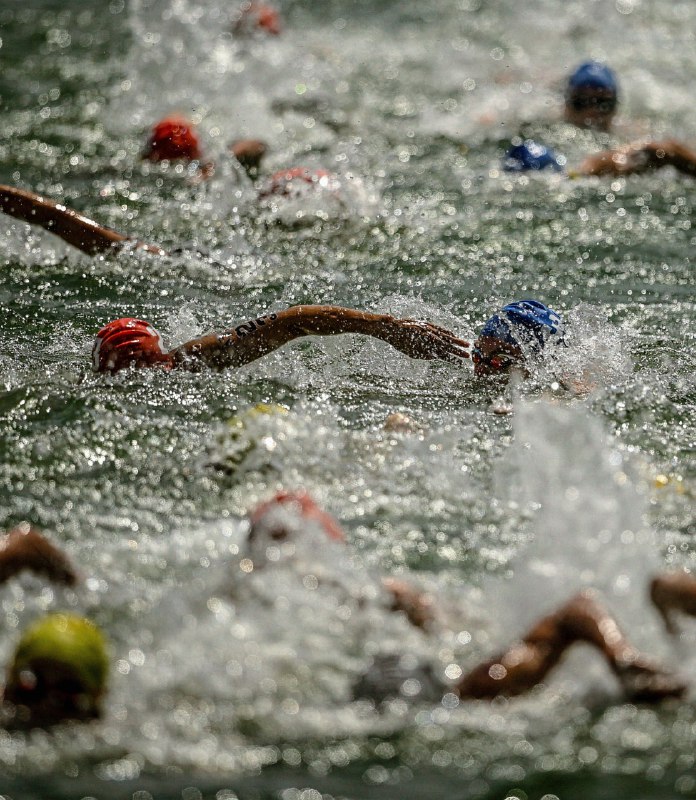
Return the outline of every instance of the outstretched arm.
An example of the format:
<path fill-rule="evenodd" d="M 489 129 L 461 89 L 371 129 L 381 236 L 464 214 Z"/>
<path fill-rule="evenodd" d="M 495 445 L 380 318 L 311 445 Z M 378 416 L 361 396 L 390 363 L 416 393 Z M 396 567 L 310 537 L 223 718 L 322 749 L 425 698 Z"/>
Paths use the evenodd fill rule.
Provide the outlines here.
<path fill-rule="evenodd" d="M 3 583 L 24 570 L 28 570 L 44 575 L 53 581 L 71 586 L 77 582 L 76 572 L 67 557 L 41 534 L 27 523 L 22 523 L 0 538 L 0 583 Z"/>
<path fill-rule="evenodd" d="M 539 684 L 558 663 L 567 649 L 578 641 L 592 646 L 601 653 L 629 696 L 636 701 L 654 702 L 668 696 L 680 696 L 686 688 L 683 684 L 651 663 L 638 652 L 624 636 L 615 620 L 595 599 L 591 593 L 584 592 L 575 596 L 555 613 L 544 618 L 531 628 L 521 641 L 514 644 L 497 657 L 481 664 L 461 679 L 456 689 L 461 698 L 491 699 L 499 695 L 517 695 Z"/>
<path fill-rule="evenodd" d="M 326 336 L 347 333 L 358 333 L 381 339 L 412 358 L 423 359 L 440 359 L 456 363 L 469 356 L 467 343 L 445 329 L 428 323 L 334 306 L 295 306 L 276 314 L 264 315 L 241 324 L 227 332 L 206 336 L 186 343 L 172 352 L 175 363 L 183 368 L 196 369 L 202 364 L 218 369 L 240 366 L 262 357 L 294 339 L 310 335 Z"/>
<path fill-rule="evenodd" d="M 678 633 L 678 629 L 673 619 L 673 613 L 677 612 L 696 617 L 696 576 L 683 571 L 674 571 L 657 576 L 651 583 L 650 588 L 651 599 L 661 615 L 668 632 L 672 634 Z"/>
<path fill-rule="evenodd" d="M 90 255 L 97 254 L 133 241 L 126 236 L 99 224 L 64 206 L 55 203 L 31 192 L 0 184 L 0 211 L 28 223 L 37 225 L 58 236 L 67 243 Z M 136 242 L 136 246 L 161 256 L 165 252 L 156 246 Z"/>
<path fill-rule="evenodd" d="M 637 174 L 667 166 L 672 166 L 681 172 L 692 177 L 696 177 L 696 153 L 675 139 L 662 141 L 634 144 L 613 150 L 604 151 L 589 157 L 575 170 L 569 174 L 589 176 L 596 175 L 623 176 L 633 174 Z"/>

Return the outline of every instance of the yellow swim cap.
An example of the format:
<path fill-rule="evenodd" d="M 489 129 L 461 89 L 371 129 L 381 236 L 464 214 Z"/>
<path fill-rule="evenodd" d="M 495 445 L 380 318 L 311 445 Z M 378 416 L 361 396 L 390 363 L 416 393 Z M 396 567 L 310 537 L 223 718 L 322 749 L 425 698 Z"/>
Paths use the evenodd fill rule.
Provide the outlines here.
<path fill-rule="evenodd" d="M 60 613 L 47 616 L 37 621 L 26 630 L 20 640 L 11 665 L 8 683 L 13 683 L 19 680 L 20 673 L 32 669 L 37 663 L 53 661 L 67 666 L 84 687 L 85 693 L 94 696 L 100 695 L 104 690 L 108 673 L 108 661 L 105 638 L 99 628 L 85 618 L 69 614 Z"/>

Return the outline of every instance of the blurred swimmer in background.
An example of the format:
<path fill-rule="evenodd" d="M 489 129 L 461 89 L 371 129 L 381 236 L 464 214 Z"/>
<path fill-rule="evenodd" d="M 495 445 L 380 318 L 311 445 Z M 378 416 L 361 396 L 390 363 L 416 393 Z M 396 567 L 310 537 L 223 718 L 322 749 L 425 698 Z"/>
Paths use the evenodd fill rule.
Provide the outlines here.
<path fill-rule="evenodd" d="M 170 115 L 160 120 L 153 126 L 142 154 L 142 159 L 156 163 L 178 161 L 196 164 L 199 170 L 199 177 L 204 179 L 214 175 L 215 165 L 211 160 L 204 161 L 200 139 L 193 122 L 182 116 Z M 249 139 L 233 141 L 228 148 L 229 152 L 251 177 L 255 177 L 267 149 L 266 145 L 258 140 Z"/>
<path fill-rule="evenodd" d="M 589 156 L 576 167 L 567 170 L 569 177 L 597 175 L 624 176 L 639 174 L 669 166 L 690 177 L 696 177 L 696 152 L 674 138 L 656 141 L 638 141 Z M 597 61 L 586 61 L 578 66 L 567 79 L 564 100 L 564 120 L 577 127 L 605 133 L 612 132 L 619 103 L 619 88 L 615 72 L 605 64 Z M 504 170 L 518 172 L 550 169 L 561 172 L 566 166 L 565 156 L 555 156 L 552 150 L 537 142 L 529 139 L 514 143 L 503 159 Z"/>
<path fill-rule="evenodd" d="M 282 32 L 282 22 L 280 14 L 276 8 L 272 5 L 254 0 L 247 0 L 234 13 L 232 21 L 232 32 L 238 36 L 270 35 L 277 36 Z"/>

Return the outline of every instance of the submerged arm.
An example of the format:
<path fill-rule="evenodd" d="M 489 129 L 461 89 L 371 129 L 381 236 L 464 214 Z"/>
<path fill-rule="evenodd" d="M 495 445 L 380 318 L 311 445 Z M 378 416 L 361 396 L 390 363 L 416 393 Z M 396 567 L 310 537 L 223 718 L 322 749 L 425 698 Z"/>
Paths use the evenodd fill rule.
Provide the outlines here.
<path fill-rule="evenodd" d="M 172 352 L 175 362 L 180 366 L 191 369 L 202 363 L 217 369 L 241 366 L 262 357 L 294 339 L 310 335 L 326 336 L 347 333 L 358 333 L 381 339 L 412 358 L 423 359 L 440 359 L 458 363 L 469 356 L 467 343 L 445 329 L 428 323 L 334 306 L 295 306 L 276 314 L 264 315 L 241 324 L 221 334 L 213 334 L 186 343 Z"/>
<path fill-rule="evenodd" d="M 34 193 L 0 184 L 0 210 L 5 213 L 27 223 L 37 225 L 58 236 L 67 243 L 88 254 L 92 255 L 106 251 L 114 247 L 119 247 L 132 240 L 120 233 L 101 225 L 62 205 L 57 204 Z M 159 247 L 136 242 L 138 247 L 157 254 L 165 254 Z"/>

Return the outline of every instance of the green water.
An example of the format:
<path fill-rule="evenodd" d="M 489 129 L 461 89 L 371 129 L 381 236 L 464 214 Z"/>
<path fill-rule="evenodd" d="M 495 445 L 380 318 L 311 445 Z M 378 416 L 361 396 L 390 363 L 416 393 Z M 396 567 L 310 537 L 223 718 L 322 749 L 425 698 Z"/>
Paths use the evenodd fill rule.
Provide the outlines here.
<path fill-rule="evenodd" d="M 0 181 L 44 193 L 132 236 L 182 250 L 162 260 L 135 253 L 92 258 L 75 253 L 51 236 L 10 220 L 0 220 L 2 320 L 0 324 L 0 524 L 30 519 L 66 548 L 86 579 L 78 592 L 51 591 L 31 576 L 2 588 L 0 658 L 6 664 L 20 631 L 42 610 L 71 606 L 100 622 L 112 642 L 112 683 L 104 722 L 82 728 L 0 736 L 0 794 L 16 798 L 227 798 L 319 799 L 384 797 L 541 798 L 694 797 L 693 750 L 696 725 L 693 702 L 652 710 L 623 704 L 601 666 L 571 661 L 549 689 L 516 702 L 445 709 L 419 700 L 404 709 L 366 710 L 345 696 L 364 642 L 360 622 L 336 636 L 317 599 L 310 627 L 256 608 L 254 592 L 232 604 L 222 589 L 245 534 L 243 514 L 278 487 L 305 487 L 346 525 L 352 556 L 329 565 L 353 584 L 382 572 L 400 574 L 431 590 L 447 610 L 446 631 L 421 638 L 374 608 L 365 629 L 375 647 L 403 636 L 403 648 L 442 665 L 472 656 L 455 638 L 466 618 L 469 590 L 517 568 L 536 523 L 530 509 L 514 505 L 513 417 L 491 413 L 511 390 L 475 380 L 469 368 L 409 361 L 380 344 L 358 338 L 303 341 L 230 375 L 130 373 L 107 379 L 90 373 L 90 350 L 95 332 L 112 318 L 135 315 L 152 321 L 170 345 L 289 304 L 326 302 L 431 319 L 469 338 L 492 312 L 511 299 L 536 296 L 565 315 L 573 333 L 563 367 L 597 385 L 587 397 L 570 397 L 543 371 L 518 390 L 548 459 L 583 459 L 568 444 L 598 421 L 619 454 L 636 492 L 627 499 L 607 487 L 607 503 L 626 508 L 626 527 L 641 519 L 656 534 L 656 558 L 673 565 L 692 563 L 696 461 L 693 183 L 670 172 L 613 182 L 501 175 L 498 161 L 510 136 L 528 129 L 577 163 L 586 153 L 622 139 L 574 133 L 557 120 L 563 74 L 588 55 L 609 59 L 621 77 L 624 130 L 696 140 L 692 86 L 696 11 L 690 2 L 528 3 L 523 13 L 510 2 L 284 3 L 288 33 L 276 41 L 235 42 L 225 31 L 226 4 L 216 2 L 33 2 L 0 7 L 0 93 L 3 115 Z M 291 230 L 258 214 L 254 188 L 227 165 L 206 185 L 192 187 L 176 172 L 144 167 L 137 158 L 149 124 L 174 108 L 197 117 L 207 152 L 222 165 L 228 140 L 257 135 L 270 144 L 269 171 L 304 162 L 360 175 L 375 207 Z M 287 422 L 261 422 L 256 441 L 264 442 L 244 468 L 227 476 L 211 466 L 226 447 L 215 443 L 225 419 L 262 400 L 291 408 Z M 651 639 L 640 613 L 629 611 L 625 624 L 673 665 L 681 657 L 686 676 L 696 663 L 693 628 L 674 649 Z M 571 532 L 605 525 L 600 507 L 587 503 L 561 519 L 572 567 Z M 568 435 L 544 438 L 547 399 L 573 409 Z M 422 434 L 390 437 L 381 426 L 395 408 L 416 418 Z M 493 619 L 514 616 L 494 591 L 484 603 Z M 614 549 L 603 557 L 638 568 L 639 553 Z M 291 714 L 281 675 L 298 668 Z M 479 657 L 497 641 L 481 633 Z M 581 493 L 593 488 L 590 474 L 577 480 Z M 299 655 L 288 668 L 284 645 Z M 531 612 L 546 598 L 528 597 Z"/>

